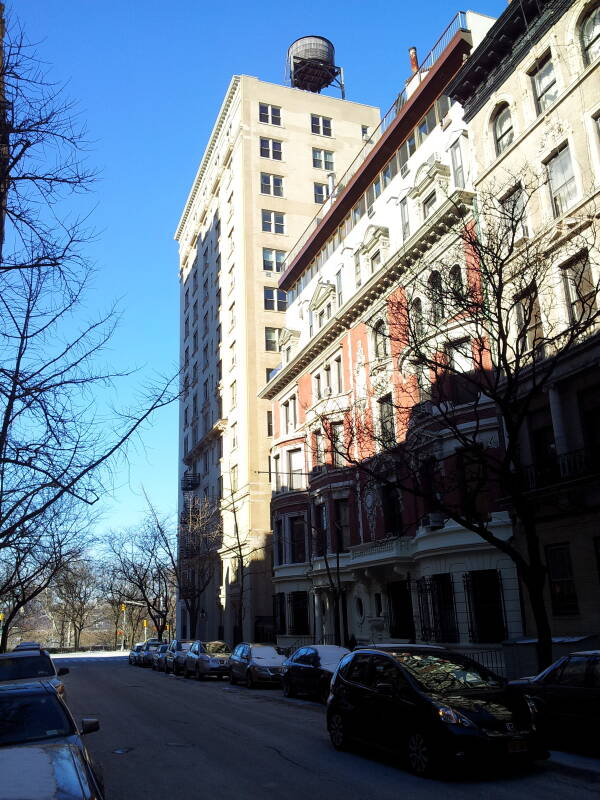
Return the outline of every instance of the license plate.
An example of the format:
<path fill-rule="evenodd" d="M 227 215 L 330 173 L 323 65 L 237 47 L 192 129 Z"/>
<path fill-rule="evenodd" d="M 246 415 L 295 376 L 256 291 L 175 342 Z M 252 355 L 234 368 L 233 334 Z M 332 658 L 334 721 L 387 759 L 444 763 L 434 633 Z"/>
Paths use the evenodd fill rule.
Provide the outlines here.
<path fill-rule="evenodd" d="M 522 753 L 528 751 L 528 747 L 527 742 L 523 741 L 512 741 L 508 743 L 508 753 Z"/>

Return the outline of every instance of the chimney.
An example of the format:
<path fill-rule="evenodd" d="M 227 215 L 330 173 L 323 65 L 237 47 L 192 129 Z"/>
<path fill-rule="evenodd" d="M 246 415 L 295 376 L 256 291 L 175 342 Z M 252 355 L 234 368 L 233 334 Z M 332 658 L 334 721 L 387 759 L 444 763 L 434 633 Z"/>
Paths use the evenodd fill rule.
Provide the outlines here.
<path fill-rule="evenodd" d="M 411 67 L 411 71 L 412 75 L 416 74 L 419 68 L 417 56 L 417 50 L 414 46 L 409 48 L 409 55 Z"/>

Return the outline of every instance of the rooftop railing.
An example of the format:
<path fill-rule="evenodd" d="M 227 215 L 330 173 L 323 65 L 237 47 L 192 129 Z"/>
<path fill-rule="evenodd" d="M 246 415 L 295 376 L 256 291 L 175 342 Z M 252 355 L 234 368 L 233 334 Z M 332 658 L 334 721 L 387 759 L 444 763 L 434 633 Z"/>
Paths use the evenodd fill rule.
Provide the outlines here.
<path fill-rule="evenodd" d="M 335 184 L 330 199 L 315 216 L 290 251 L 283 265 L 283 272 L 291 264 L 318 226 L 338 195 L 344 188 L 362 165 L 379 139 L 391 124 L 408 100 L 409 95 L 406 87 L 400 93 L 381 120 L 378 126 L 368 139 L 339 181 Z M 466 12 L 460 10 L 452 20 L 425 58 L 415 74 L 409 79 L 408 84 L 414 80 L 420 83 L 439 58 L 457 32 L 467 30 L 467 19 Z"/>

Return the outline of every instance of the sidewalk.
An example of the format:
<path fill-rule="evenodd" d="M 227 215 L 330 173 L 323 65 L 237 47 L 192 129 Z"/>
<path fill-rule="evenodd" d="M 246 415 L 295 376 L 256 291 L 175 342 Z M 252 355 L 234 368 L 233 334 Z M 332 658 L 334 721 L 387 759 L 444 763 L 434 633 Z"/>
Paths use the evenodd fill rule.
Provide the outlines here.
<path fill-rule="evenodd" d="M 600 782 L 600 759 L 561 751 L 550 751 L 550 758 L 543 764 L 547 768 L 580 777 L 586 777 L 593 783 Z"/>

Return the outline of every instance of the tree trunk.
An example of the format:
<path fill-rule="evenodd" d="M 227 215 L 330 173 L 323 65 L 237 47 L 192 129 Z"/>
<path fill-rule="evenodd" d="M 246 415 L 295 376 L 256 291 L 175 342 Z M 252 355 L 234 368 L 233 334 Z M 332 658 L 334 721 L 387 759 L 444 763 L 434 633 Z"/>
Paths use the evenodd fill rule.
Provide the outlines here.
<path fill-rule="evenodd" d="M 342 645 L 341 636 L 340 609 L 340 596 L 338 590 L 333 590 L 333 604 L 334 626 L 334 635 L 335 643 L 338 647 Z"/>
<path fill-rule="evenodd" d="M 530 576 L 523 576 L 529 597 L 531 608 L 535 623 L 537 638 L 536 649 L 538 664 L 538 671 L 541 671 L 551 664 L 553 660 L 552 643 L 552 633 L 546 605 L 544 601 L 545 574 L 541 579 L 539 575 L 534 574 Z"/>

